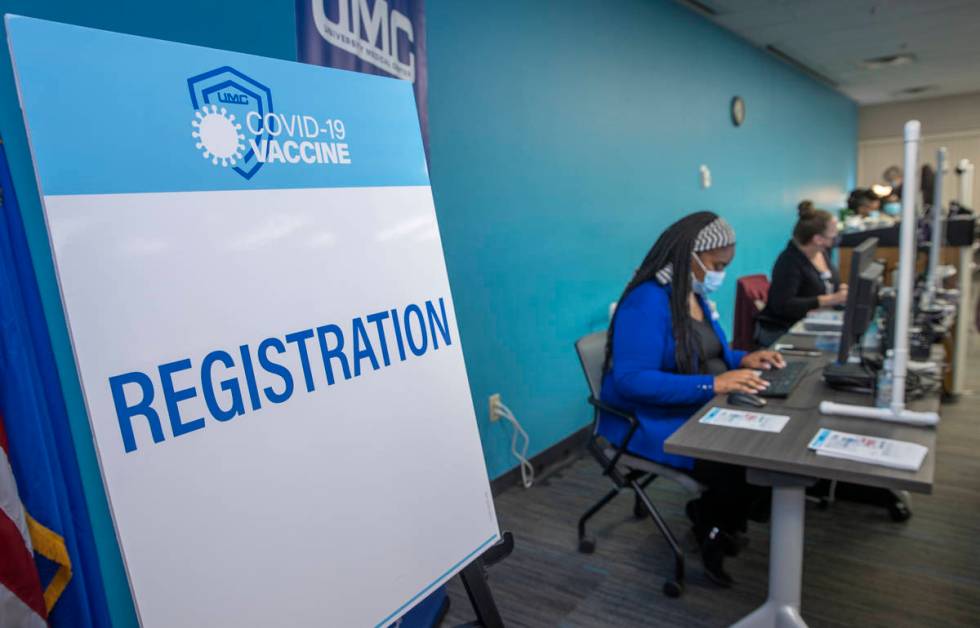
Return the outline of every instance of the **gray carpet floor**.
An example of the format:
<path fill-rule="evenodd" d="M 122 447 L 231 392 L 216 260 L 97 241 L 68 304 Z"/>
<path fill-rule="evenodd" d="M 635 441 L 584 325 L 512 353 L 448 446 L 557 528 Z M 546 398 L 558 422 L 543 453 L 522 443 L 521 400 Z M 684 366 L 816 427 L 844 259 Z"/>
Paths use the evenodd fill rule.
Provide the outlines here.
<path fill-rule="evenodd" d="M 632 496 L 624 493 L 592 520 L 591 531 L 599 540 L 594 555 L 577 553 L 576 520 L 610 485 L 591 458 L 579 457 L 555 466 L 531 489 L 509 488 L 495 499 L 501 529 L 513 531 L 517 541 L 513 555 L 490 570 L 490 585 L 507 626 L 726 626 L 762 603 L 767 590 L 768 525 L 751 524 L 749 549 L 725 565 L 738 583 L 731 590 L 720 589 L 704 578 L 698 556 L 689 551 L 686 591 L 680 599 L 666 599 L 660 588 L 672 569 L 671 553 L 651 521 L 632 518 Z M 806 522 L 802 615 L 810 626 L 980 626 L 980 339 L 973 333 L 966 386 L 970 392 L 942 408 L 934 493 L 912 496 L 913 517 L 905 523 L 894 523 L 883 508 L 839 501 L 824 511 L 809 503 Z M 649 493 L 678 537 L 686 537 L 688 525 L 683 510 L 687 495 L 667 481 L 652 484 Z M 474 619 L 458 577 L 450 583 L 451 609 L 442 626 L 452 626 Z"/>

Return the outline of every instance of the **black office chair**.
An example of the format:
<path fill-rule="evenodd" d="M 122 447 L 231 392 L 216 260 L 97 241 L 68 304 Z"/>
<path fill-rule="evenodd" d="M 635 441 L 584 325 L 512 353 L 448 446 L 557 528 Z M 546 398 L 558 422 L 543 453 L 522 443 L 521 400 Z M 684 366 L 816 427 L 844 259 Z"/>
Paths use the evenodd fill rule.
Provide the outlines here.
<path fill-rule="evenodd" d="M 586 534 L 586 522 L 609 503 L 625 488 L 632 490 L 635 496 L 634 515 L 638 518 L 649 515 L 671 547 L 675 560 L 674 577 L 666 580 L 662 589 L 668 597 L 676 598 L 682 594 L 684 587 L 684 554 L 674 535 L 644 490 L 656 478 L 661 477 L 674 481 L 694 496 L 698 496 L 702 490 L 701 485 L 685 472 L 652 461 L 627 452 L 628 445 L 639 426 L 639 421 L 635 415 L 612 407 L 599 400 L 602 378 L 602 369 L 605 357 L 606 332 L 597 332 L 581 338 L 574 344 L 590 389 L 589 403 L 593 406 L 594 414 L 592 433 L 586 447 L 603 469 L 603 474 L 610 478 L 615 487 L 587 511 L 578 522 L 579 552 L 590 553 L 595 551 L 596 540 Z M 600 417 L 602 412 L 614 415 L 627 421 L 631 427 L 621 445 L 617 448 L 598 434 Z"/>

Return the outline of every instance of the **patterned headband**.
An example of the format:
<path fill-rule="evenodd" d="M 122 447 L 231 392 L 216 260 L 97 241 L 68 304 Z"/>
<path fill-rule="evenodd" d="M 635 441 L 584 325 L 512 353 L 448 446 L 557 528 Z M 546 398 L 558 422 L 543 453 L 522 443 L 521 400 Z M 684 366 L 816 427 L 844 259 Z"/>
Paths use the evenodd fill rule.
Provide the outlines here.
<path fill-rule="evenodd" d="M 695 241 L 693 252 L 701 252 L 734 245 L 736 241 L 734 230 L 723 218 L 719 217 L 703 228 L 699 233 Z"/>
<path fill-rule="evenodd" d="M 710 223 L 701 230 L 695 240 L 693 252 L 701 252 L 734 245 L 736 241 L 734 230 L 723 218 L 719 217 Z M 672 280 L 672 264 L 668 264 L 656 274 L 657 280 L 664 285 L 669 284 Z"/>

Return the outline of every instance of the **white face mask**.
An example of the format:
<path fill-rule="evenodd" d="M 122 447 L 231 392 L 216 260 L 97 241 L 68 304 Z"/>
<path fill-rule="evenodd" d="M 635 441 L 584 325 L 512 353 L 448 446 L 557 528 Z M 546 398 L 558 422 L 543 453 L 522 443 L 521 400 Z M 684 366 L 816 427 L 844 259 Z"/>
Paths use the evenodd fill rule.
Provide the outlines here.
<path fill-rule="evenodd" d="M 698 281 L 694 276 L 693 283 L 693 288 L 694 292 L 702 296 L 707 296 L 717 291 L 723 284 L 725 277 L 725 272 L 709 270 L 702 262 L 697 254 L 691 253 L 705 274 L 703 281 Z"/>

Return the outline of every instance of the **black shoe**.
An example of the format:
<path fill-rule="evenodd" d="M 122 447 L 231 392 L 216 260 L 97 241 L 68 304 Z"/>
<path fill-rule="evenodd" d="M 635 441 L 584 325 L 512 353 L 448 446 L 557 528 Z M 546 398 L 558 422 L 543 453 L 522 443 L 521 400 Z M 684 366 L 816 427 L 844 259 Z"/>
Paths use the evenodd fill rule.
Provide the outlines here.
<path fill-rule="evenodd" d="M 735 533 L 731 535 L 725 534 L 724 551 L 726 556 L 735 557 L 743 550 L 747 548 L 749 544 L 749 539 L 741 534 Z M 700 546 L 702 539 L 698 534 L 698 529 L 707 527 L 710 523 L 704 526 L 701 525 L 700 508 L 700 499 L 695 499 L 687 502 L 685 508 L 686 515 L 693 524 L 692 533 Z M 740 526 L 742 532 L 746 532 L 747 526 Z"/>
<path fill-rule="evenodd" d="M 711 530 L 701 544 L 701 553 L 705 574 L 715 584 L 724 588 L 730 588 L 734 583 L 734 579 L 722 568 L 726 551 L 725 547 L 732 542 L 728 536 L 716 527 Z"/>
<path fill-rule="evenodd" d="M 738 534 L 730 536 L 731 540 L 723 543 L 724 552 L 725 556 L 732 557 L 738 556 L 743 550 L 747 549 L 750 543 L 748 538 L 741 535 Z M 702 543 L 699 539 L 695 526 L 689 529 L 687 537 L 687 550 L 692 553 L 700 553 Z"/>

